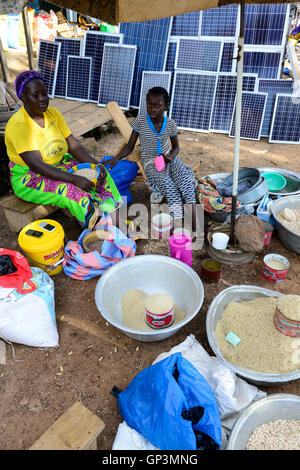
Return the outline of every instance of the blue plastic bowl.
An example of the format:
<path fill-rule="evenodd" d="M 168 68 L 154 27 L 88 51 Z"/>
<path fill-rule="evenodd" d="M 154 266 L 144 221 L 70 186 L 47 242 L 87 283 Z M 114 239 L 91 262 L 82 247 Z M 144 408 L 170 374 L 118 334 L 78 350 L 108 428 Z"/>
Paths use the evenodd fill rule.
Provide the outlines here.
<path fill-rule="evenodd" d="M 100 175 L 100 168 L 94 164 L 92 163 L 79 163 L 78 165 L 74 166 L 70 169 L 69 168 L 68 172 L 77 174 L 76 173 L 77 171 L 84 168 L 91 168 L 96 170 L 97 172 L 97 177 L 92 180 L 92 182 L 96 185 L 98 179 Z"/>
<path fill-rule="evenodd" d="M 263 173 L 262 176 L 264 177 L 268 187 L 270 193 L 271 192 L 277 192 L 281 190 L 286 186 L 287 182 L 285 177 L 278 173 L 266 172 L 268 173 Z"/>

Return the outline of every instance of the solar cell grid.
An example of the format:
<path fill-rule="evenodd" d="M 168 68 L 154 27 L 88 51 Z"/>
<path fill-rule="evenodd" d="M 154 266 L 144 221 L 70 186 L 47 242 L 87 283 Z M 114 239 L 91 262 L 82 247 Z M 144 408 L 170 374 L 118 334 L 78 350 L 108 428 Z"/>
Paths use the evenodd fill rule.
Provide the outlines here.
<path fill-rule="evenodd" d="M 282 57 L 283 55 L 283 50 L 274 51 L 252 50 L 245 48 L 244 52 L 243 63 L 243 71 L 246 73 L 257 73 L 259 78 L 270 78 L 277 79 L 280 77 Z"/>
<path fill-rule="evenodd" d="M 223 42 L 219 40 L 192 39 L 186 38 L 180 38 L 178 46 L 175 64 L 175 68 L 179 69 L 194 70 L 214 72 L 219 72 L 223 49 Z"/>
<path fill-rule="evenodd" d="M 260 138 L 262 124 L 264 116 L 265 106 L 267 97 L 267 93 L 262 93 L 244 92 L 243 90 L 242 95 L 241 123 L 240 134 L 240 138 L 252 140 L 259 140 Z M 233 137 L 235 136 L 236 116 L 236 106 L 232 118 L 229 136 Z"/>
<path fill-rule="evenodd" d="M 283 45 L 285 41 L 285 35 L 289 12 L 289 4 L 255 4 L 249 5 L 245 5 L 245 29 L 244 40 L 245 44 L 268 45 Z"/>
<path fill-rule="evenodd" d="M 172 27 L 171 32 L 171 36 L 185 36 L 198 37 L 199 35 L 200 10 L 193 12 L 189 12 L 182 15 L 178 15 L 173 17 Z"/>
<path fill-rule="evenodd" d="M 130 100 L 135 61 L 137 48 L 134 46 L 130 46 L 110 44 L 105 44 L 103 56 L 100 83 L 99 90 L 98 105 L 102 106 L 111 101 L 116 101 L 121 109 L 129 109 Z"/>
<path fill-rule="evenodd" d="M 47 88 L 48 94 L 50 98 L 54 98 L 54 94 L 59 60 L 61 44 L 53 41 L 43 40 L 39 40 L 39 48 L 37 62 L 37 70 L 42 74 Z"/>
<path fill-rule="evenodd" d="M 92 58 L 91 82 L 90 91 L 90 101 L 94 102 L 98 101 L 99 90 L 101 71 L 103 52 L 105 43 L 121 44 L 123 39 L 123 34 L 93 31 L 87 30 L 89 31 L 85 31 L 84 42 L 84 56 Z"/>
<path fill-rule="evenodd" d="M 208 132 L 210 125 L 211 114 L 216 88 L 217 77 L 216 73 L 202 72 L 185 71 L 175 70 L 175 76 L 170 111 L 170 117 L 175 120 L 178 128 L 188 130 Z"/>
<path fill-rule="evenodd" d="M 130 104 L 137 109 L 139 105 L 142 76 L 143 71 L 161 71 L 165 70 L 166 61 L 170 34 L 172 23 L 172 18 L 165 18 L 156 20 L 142 22 L 120 23 L 120 33 L 124 34 L 124 44 L 133 45 L 137 46 L 137 52 L 135 68 L 133 82 L 131 100 Z"/>
<path fill-rule="evenodd" d="M 295 97 L 285 94 L 277 94 L 275 104 L 270 133 L 269 142 L 274 143 L 278 143 L 299 144 L 300 136 L 300 103 Z"/>
<path fill-rule="evenodd" d="M 55 90 L 55 97 L 65 97 L 66 93 L 66 81 L 67 63 L 67 59 L 68 55 L 73 55 L 80 56 L 82 47 L 82 40 L 78 38 L 73 38 L 56 37 L 55 42 L 61 43 L 60 55 L 57 74 Z"/>
<path fill-rule="evenodd" d="M 67 61 L 66 89 L 66 98 L 81 101 L 88 101 L 89 99 L 92 59 L 88 57 L 68 56 Z"/>
<path fill-rule="evenodd" d="M 202 11 L 200 25 L 200 36 L 210 36 L 235 37 L 238 35 L 239 27 L 239 5 L 229 5 L 225 6 Z"/>

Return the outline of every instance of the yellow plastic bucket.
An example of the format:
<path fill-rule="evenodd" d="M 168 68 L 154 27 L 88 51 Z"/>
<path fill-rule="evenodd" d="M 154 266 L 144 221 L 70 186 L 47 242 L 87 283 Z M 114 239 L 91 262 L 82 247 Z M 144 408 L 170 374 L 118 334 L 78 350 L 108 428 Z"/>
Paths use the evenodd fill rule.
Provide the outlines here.
<path fill-rule="evenodd" d="M 50 275 L 54 275 L 58 273 L 62 270 L 62 264 L 56 264 L 64 257 L 64 239 L 65 235 L 62 226 L 54 220 L 48 219 L 41 219 L 33 222 L 24 227 L 20 232 L 18 238 L 19 245 L 24 252 L 29 262 L 30 266 L 41 268 Z"/>

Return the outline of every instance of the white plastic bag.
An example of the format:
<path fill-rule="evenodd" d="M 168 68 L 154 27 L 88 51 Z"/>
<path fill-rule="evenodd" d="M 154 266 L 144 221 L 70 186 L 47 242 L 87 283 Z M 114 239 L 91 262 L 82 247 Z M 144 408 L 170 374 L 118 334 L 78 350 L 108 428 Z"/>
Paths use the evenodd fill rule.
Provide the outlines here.
<path fill-rule="evenodd" d="M 30 280 L 38 286 L 35 290 L 26 294 L 19 294 L 16 289 L 0 287 L 0 337 L 7 341 L 36 347 L 55 347 L 59 345 L 59 339 L 56 322 L 54 300 L 54 282 L 47 273 L 38 268 L 31 268 L 33 276 Z"/>

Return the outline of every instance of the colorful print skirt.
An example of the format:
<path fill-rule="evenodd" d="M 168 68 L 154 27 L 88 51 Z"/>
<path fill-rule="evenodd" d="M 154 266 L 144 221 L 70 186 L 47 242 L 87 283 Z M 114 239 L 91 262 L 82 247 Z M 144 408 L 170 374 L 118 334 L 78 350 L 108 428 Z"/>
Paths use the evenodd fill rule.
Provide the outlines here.
<path fill-rule="evenodd" d="M 9 162 L 11 184 L 15 194 L 20 198 L 26 201 L 44 205 L 52 205 L 68 211 L 71 215 L 75 217 L 82 226 L 86 228 L 90 217 L 97 206 L 104 213 L 109 213 L 113 211 L 122 204 L 122 199 L 118 190 L 113 180 L 108 171 L 104 183 L 97 185 L 94 190 L 87 192 L 70 183 L 50 179 L 36 173 L 26 166 L 22 166 Z M 67 153 L 60 162 L 53 166 L 63 171 L 67 171 L 79 162 Z"/>

